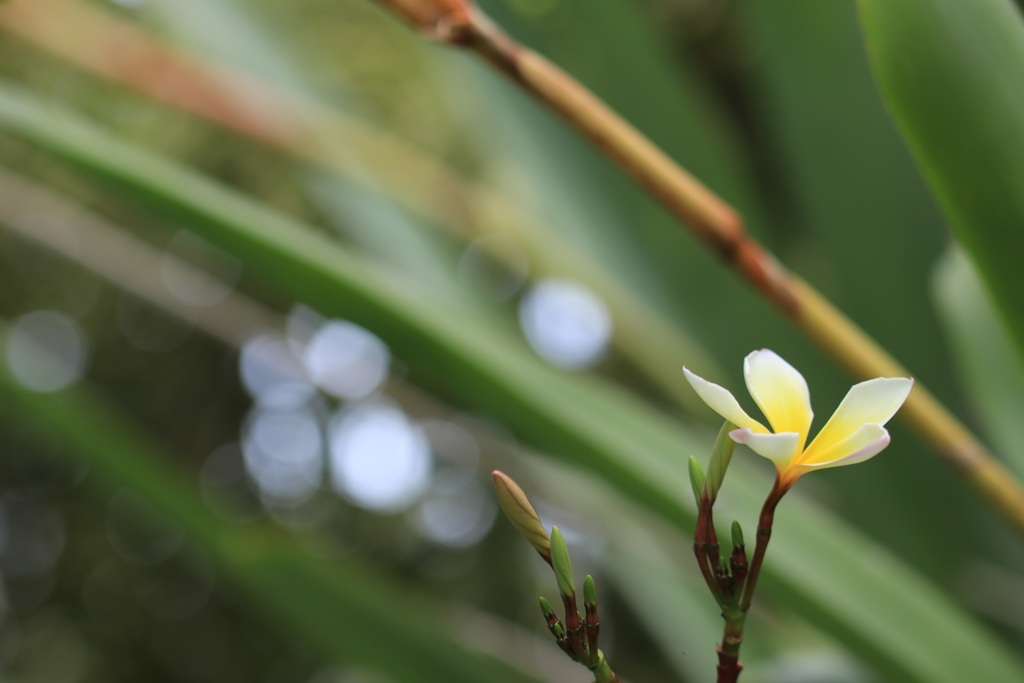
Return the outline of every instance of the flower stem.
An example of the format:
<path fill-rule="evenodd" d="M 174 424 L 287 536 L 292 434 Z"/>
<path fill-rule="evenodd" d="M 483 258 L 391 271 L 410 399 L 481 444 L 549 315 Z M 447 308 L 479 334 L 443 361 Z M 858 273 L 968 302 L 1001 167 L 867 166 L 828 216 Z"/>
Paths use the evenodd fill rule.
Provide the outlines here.
<path fill-rule="evenodd" d="M 592 671 L 595 677 L 595 683 L 621 683 L 619 678 L 610 667 L 602 651 L 598 650 L 598 661 Z"/>
<path fill-rule="evenodd" d="M 742 644 L 746 613 L 736 608 L 723 611 L 723 617 L 726 621 L 721 643 L 717 647 L 719 662 L 717 666 L 717 683 L 736 683 L 743 667 L 739 659 L 740 648 Z"/>
<path fill-rule="evenodd" d="M 694 541 L 694 553 L 699 567 L 706 584 L 720 606 L 724 604 L 725 597 L 716 576 L 719 560 L 717 536 L 714 527 L 711 501 L 706 491 L 700 496 Z"/>
<path fill-rule="evenodd" d="M 708 558 L 698 553 L 698 562 L 722 609 L 722 616 L 725 622 L 722 639 L 716 648 L 718 656 L 717 683 L 736 683 L 743 668 L 739 658 L 746 616 L 750 606 L 771 535 L 775 510 L 780 500 L 791 486 L 793 482 L 783 482 L 776 476 L 776 481 L 763 506 L 759 518 L 755 551 L 747 572 L 743 548 L 734 549 L 733 576 L 727 577 L 710 578 L 705 569 Z M 695 538 L 701 536 L 701 521 L 709 524 L 713 530 L 710 505 L 706 508 L 702 503 L 698 517 L 698 531 Z M 743 592 L 738 600 L 732 590 L 732 585 Z M 737 576 L 736 567 L 743 567 L 744 574 Z M 728 592 L 723 587 L 727 578 L 730 582 Z"/>
<path fill-rule="evenodd" d="M 739 604 L 739 610 L 745 615 L 750 606 L 768 545 L 771 537 L 775 511 L 778 503 L 791 486 L 793 482 L 782 482 L 777 476 L 775 483 L 762 508 L 759 518 L 756 539 L 756 544 L 745 586 Z"/>
<path fill-rule="evenodd" d="M 739 660 L 739 655 L 745 618 L 745 612 L 738 607 L 733 586 L 742 587 L 742 582 L 735 584 L 735 576 L 729 577 L 717 573 L 720 563 L 720 554 L 713 518 L 713 504 L 706 491 L 700 497 L 694 545 L 694 552 L 702 574 L 709 589 L 722 609 L 722 614 L 725 624 L 721 643 L 717 647 L 719 662 L 717 668 L 717 683 L 735 683 L 743 667 Z"/>

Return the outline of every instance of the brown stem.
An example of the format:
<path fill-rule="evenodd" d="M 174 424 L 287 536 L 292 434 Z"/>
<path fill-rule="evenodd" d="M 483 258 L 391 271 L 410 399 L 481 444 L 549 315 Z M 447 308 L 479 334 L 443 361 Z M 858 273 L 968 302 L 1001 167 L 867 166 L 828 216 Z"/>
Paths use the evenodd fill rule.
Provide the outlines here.
<path fill-rule="evenodd" d="M 749 568 L 747 568 L 745 551 L 739 546 L 734 549 L 731 560 L 734 571 L 733 579 L 736 580 L 737 568 L 745 574 L 746 580 L 738 580 L 735 585 L 742 586 L 743 592 L 738 605 L 727 606 L 722 613 L 725 623 L 722 640 L 717 647 L 718 660 L 717 671 L 717 683 L 736 683 L 743 668 L 739 658 L 746 615 L 749 609 L 772 532 L 775 510 L 780 500 L 792 485 L 792 481 L 782 481 L 777 475 L 775 483 L 763 506 L 759 517 L 755 550 Z"/>
<path fill-rule="evenodd" d="M 717 576 L 718 563 L 717 538 L 714 528 L 712 509 L 712 502 L 705 491 L 700 497 L 694 540 L 694 553 L 699 567 L 705 582 L 719 604 L 723 604 L 724 598 Z M 714 564 L 711 563 L 711 548 L 715 548 L 714 559 Z"/>
<path fill-rule="evenodd" d="M 743 664 L 739 660 L 738 650 L 739 644 L 743 639 L 739 635 L 739 639 L 736 643 L 736 652 L 731 652 L 726 650 L 724 644 L 718 646 L 717 650 L 719 661 L 716 669 L 717 673 L 716 683 L 736 683 L 743 668 Z M 729 636 L 724 636 L 723 642 Z"/>
<path fill-rule="evenodd" d="M 536 97 L 552 108 L 632 176 L 636 181 L 662 201 L 668 209 L 767 296 L 789 313 L 794 313 L 796 304 L 790 293 L 785 272 L 746 234 L 742 219 L 736 210 L 690 174 L 577 81 L 536 53 L 517 44 L 478 11 L 471 14 L 459 42 L 473 49 Z"/>
<path fill-rule="evenodd" d="M 745 614 L 749 609 L 751 603 L 765 555 L 771 536 L 775 510 L 779 502 L 792 485 L 792 482 L 784 482 L 777 476 L 774 486 L 764 504 L 759 517 L 755 550 L 750 564 L 746 584 L 739 605 L 740 611 Z"/>
<path fill-rule="evenodd" d="M 744 667 L 740 661 L 740 650 L 743 640 L 743 633 L 746 613 L 733 604 L 725 609 L 722 616 L 725 620 L 722 639 L 716 649 L 718 657 L 717 678 L 717 683 L 735 683 Z"/>
<path fill-rule="evenodd" d="M 566 636 L 565 629 L 556 615 L 553 611 L 545 611 L 545 618 L 548 629 L 551 634 L 555 639 L 558 646 L 571 658 L 576 660 L 575 654 Z"/>
<path fill-rule="evenodd" d="M 581 623 L 577 606 L 575 593 L 570 596 L 562 595 L 562 599 L 565 612 L 565 618 L 564 622 L 569 644 L 577 660 L 585 663 L 589 662 L 583 638 L 583 627 Z"/>
<path fill-rule="evenodd" d="M 743 544 L 734 546 L 730 559 L 730 568 L 735 582 L 737 586 L 743 586 L 748 575 L 749 567 L 745 549 Z"/>
<path fill-rule="evenodd" d="M 592 661 L 598 657 L 599 647 L 600 622 L 597 605 L 585 605 L 585 630 L 587 641 L 587 649 Z"/>
<path fill-rule="evenodd" d="M 382 4 L 390 8 L 413 25 L 428 32 L 438 38 L 445 39 L 450 39 L 449 33 L 451 25 L 463 23 L 465 14 L 471 11 L 472 4 L 468 0 L 377 0 Z"/>

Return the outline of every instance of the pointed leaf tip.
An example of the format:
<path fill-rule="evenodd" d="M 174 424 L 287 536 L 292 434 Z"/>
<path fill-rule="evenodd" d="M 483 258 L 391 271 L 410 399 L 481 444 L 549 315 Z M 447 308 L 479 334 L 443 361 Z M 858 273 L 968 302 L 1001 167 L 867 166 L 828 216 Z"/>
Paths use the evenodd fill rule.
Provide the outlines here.
<path fill-rule="evenodd" d="M 585 607 L 596 607 L 597 603 L 596 590 L 596 586 L 593 577 L 590 575 L 586 575 L 583 586 L 584 594 L 584 603 Z"/>
<path fill-rule="evenodd" d="M 562 596 L 567 598 L 575 596 L 574 582 L 568 549 L 561 531 L 556 526 L 552 528 L 551 539 L 551 559 L 559 590 Z"/>
<path fill-rule="evenodd" d="M 744 539 L 741 524 L 737 521 L 733 521 L 731 529 L 732 542 L 734 547 L 740 547 L 744 546 Z"/>
<path fill-rule="evenodd" d="M 705 480 L 705 489 L 711 501 L 715 501 L 730 463 L 734 447 L 734 443 L 729 433 L 737 427 L 730 422 L 726 420 L 719 432 L 714 445 Z"/>
<path fill-rule="evenodd" d="M 702 466 L 695 456 L 690 456 L 689 461 L 689 477 L 695 501 L 698 506 L 700 505 L 700 500 L 705 484 L 705 475 Z"/>

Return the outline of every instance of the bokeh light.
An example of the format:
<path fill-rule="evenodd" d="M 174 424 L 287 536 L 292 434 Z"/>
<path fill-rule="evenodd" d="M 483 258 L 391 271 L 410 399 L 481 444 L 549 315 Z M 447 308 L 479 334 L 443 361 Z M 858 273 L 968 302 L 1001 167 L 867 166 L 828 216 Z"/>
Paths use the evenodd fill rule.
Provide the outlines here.
<path fill-rule="evenodd" d="M 477 544 L 493 526 L 497 510 L 491 488 L 475 477 L 467 478 L 461 472 L 446 470 L 435 474 L 428 492 L 415 510 L 413 520 L 417 528 L 424 537 L 439 544 L 455 548 L 464 548 Z"/>
<path fill-rule="evenodd" d="M 355 407 L 339 414 L 329 429 L 330 449 L 331 482 L 336 491 L 356 505 L 379 512 L 396 512 L 408 508 L 425 490 L 429 482 L 432 458 L 427 440 L 421 429 L 412 423 L 402 411 L 390 405 L 374 403 Z"/>
<path fill-rule="evenodd" d="M 294 505 L 309 499 L 321 486 L 324 465 L 323 442 L 319 421 L 313 409 L 308 406 L 284 411 L 257 407 L 251 414 L 246 424 L 242 447 L 247 471 L 268 504 L 276 505 Z"/>
<path fill-rule="evenodd" d="M 568 280 L 551 278 L 543 280 L 533 287 L 522 300 L 519 311 L 520 323 L 527 340 L 536 353 L 549 362 L 560 367 L 577 370 L 592 366 L 601 359 L 609 343 L 612 330 L 611 317 L 603 301 L 592 291 L 579 283 Z"/>
<path fill-rule="evenodd" d="M 317 329 L 305 347 L 303 358 L 309 376 L 323 391 L 339 399 L 354 400 L 365 398 L 377 390 L 387 376 L 390 362 L 390 354 L 387 347 L 380 339 L 364 328 L 348 321 L 328 321 Z"/>
<path fill-rule="evenodd" d="M 62 313 L 46 310 L 39 310 L 24 315 L 13 321 L 5 336 L 5 358 L 13 376 L 27 388 L 40 392 L 54 392 L 62 390 L 81 378 L 86 369 L 88 350 L 86 338 L 73 319 Z"/>
<path fill-rule="evenodd" d="M 268 407 L 283 409 L 304 405 L 315 395 L 316 389 L 311 383 L 302 364 L 293 351 L 284 336 L 276 333 L 270 333 L 253 338 L 244 345 L 240 357 L 240 372 L 243 385 L 258 404 Z"/>

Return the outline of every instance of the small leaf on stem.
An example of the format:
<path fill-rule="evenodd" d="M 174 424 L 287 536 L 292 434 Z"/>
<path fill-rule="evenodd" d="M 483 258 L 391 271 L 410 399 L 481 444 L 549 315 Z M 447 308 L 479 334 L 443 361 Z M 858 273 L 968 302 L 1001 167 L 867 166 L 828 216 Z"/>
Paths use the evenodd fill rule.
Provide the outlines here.
<path fill-rule="evenodd" d="M 584 605 L 586 608 L 597 607 L 596 586 L 594 580 L 591 575 L 586 575 L 584 582 Z"/>
<path fill-rule="evenodd" d="M 700 498 L 704 489 L 705 483 L 705 475 L 702 467 L 696 456 L 690 456 L 689 461 L 689 477 L 695 501 L 699 507 L 700 502 Z"/>
<path fill-rule="evenodd" d="M 745 544 L 741 524 L 737 521 L 733 521 L 731 529 L 732 543 L 734 548 L 743 547 Z"/>
<path fill-rule="evenodd" d="M 716 499 L 730 463 L 734 447 L 734 443 L 728 434 L 736 427 L 731 423 L 726 421 L 720 430 L 715 442 L 705 481 L 705 489 L 712 504 Z"/>
<path fill-rule="evenodd" d="M 544 597 L 540 597 L 539 600 L 540 607 L 543 615 L 547 621 L 558 621 L 557 616 L 551 604 Z"/>

